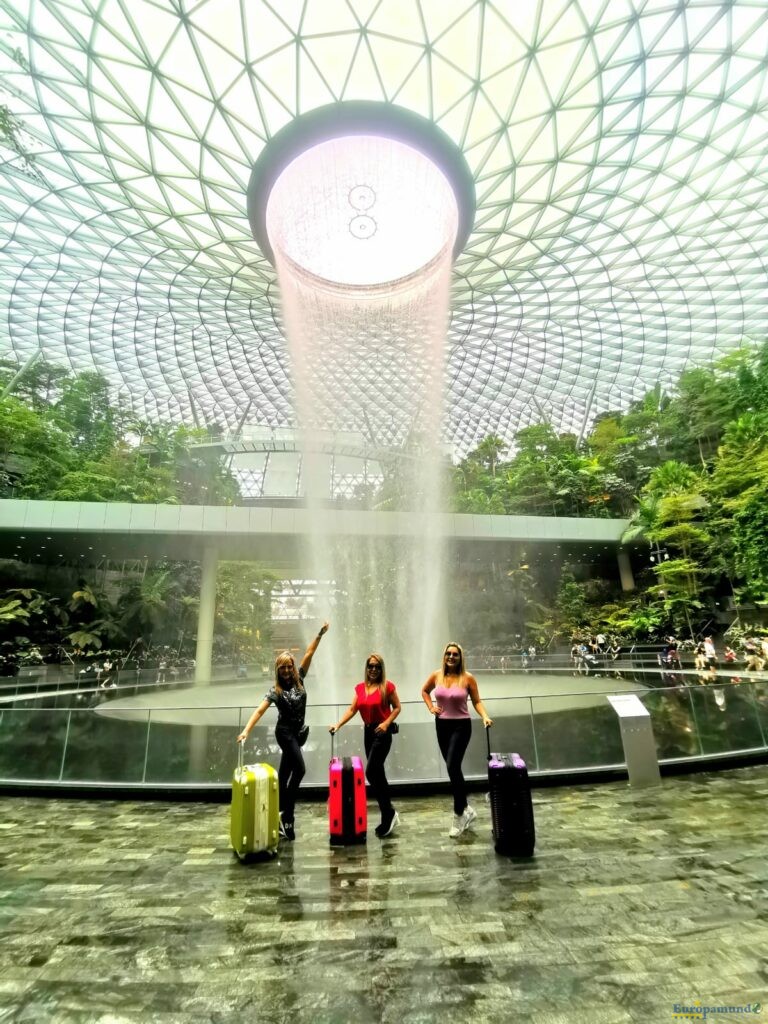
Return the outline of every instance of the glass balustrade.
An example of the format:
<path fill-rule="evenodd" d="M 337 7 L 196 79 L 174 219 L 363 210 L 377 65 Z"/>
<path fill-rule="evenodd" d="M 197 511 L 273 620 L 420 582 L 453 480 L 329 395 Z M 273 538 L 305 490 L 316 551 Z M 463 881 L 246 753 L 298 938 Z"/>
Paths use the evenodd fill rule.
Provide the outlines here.
<path fill-rule="evenodd" d="M 142 702 L 143 686 L 134 684 L 110 692 L 62 685 L 39 694 L 0 694 L 0 783 L 78 784 L 99 786 L 220 787 L 228 785 L 237 757 L 235 738 L 250 716 L 252 708 L 211 703 L 211 690 L 199 695 L 195 689 L 169 691 L 167 704 Z M 486 698 L 485 705 L 494 722 L 490 739 L 493 751 L 517 751 L 524 757 L 532 774 L 563 774 L 623 767 L 624 761 L 618 718 L 607 700 L 607 693 L 634 692 L 650 714 L 660 762 L 716 759 L 725 755 L 768 751 L 768 681 L 722 676 L 703 684 L 648 687 L 619 678 L 599 691 L 590 689 L 590 680 L 564 681 L 563 694 Z M 387 767 L 389 779 L 396 784 L 448 781 L 435 736 L 435 725 L 421 702 L 404 702 Z M 307 771 L 303 786 L 320 787 L 327 785 L 327 765 L 332 748 L 328 726 L 340 718 L 347 706 L 310 704 L 306 714 L 311 733 L 304 749 Z M 245 761 L 279 764 L 280 752 L 274 738 L 275 713 L 271 710 L 251 732 L 245 747 Z M 464 761 L 465 777 L 476 781 L 486 776 L 487 749 L 481 721 L 472 715 L 473 736 Z M 363 753 L 362 725 L 358 717 L 347 724 L 334 738 L 333 751 L 340 756 Z"/>

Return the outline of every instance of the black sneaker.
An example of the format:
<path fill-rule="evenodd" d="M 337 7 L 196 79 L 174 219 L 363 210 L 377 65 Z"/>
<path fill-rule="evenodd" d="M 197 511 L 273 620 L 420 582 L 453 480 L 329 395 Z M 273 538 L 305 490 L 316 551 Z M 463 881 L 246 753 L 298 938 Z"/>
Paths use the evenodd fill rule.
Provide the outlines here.
<path fill-rule="evenodd" d="M 285 838 L 289 841 L 295 841 L 295 830 L 293 822 L 285 822 L 283 826 Z"/>
<path fill-rule="evenodd" d="M 383 823 L 381 823 L 375 827 L 374 831 L 377 838 L 384 838 L 383 827 Z"/>
<path fill-rule="evenodd" d="M 287 839 L 288 837 L 286 826 L 283 820 L 282 814 L 281 812 L 279 819 L 279 834 L 281 838 Z"/>

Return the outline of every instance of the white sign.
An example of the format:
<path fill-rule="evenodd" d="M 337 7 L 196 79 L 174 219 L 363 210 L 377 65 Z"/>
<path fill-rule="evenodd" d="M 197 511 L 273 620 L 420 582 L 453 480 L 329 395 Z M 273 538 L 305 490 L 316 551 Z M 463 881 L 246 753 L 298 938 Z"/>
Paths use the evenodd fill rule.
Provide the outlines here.
<path fill-rule="evenodd" d="M 631 718 L 642 717 L 649 717 L 649 713 L 636 695 L 632 694 L 621 694 L 606 697 L 620 717 L 627 717 Z"/>

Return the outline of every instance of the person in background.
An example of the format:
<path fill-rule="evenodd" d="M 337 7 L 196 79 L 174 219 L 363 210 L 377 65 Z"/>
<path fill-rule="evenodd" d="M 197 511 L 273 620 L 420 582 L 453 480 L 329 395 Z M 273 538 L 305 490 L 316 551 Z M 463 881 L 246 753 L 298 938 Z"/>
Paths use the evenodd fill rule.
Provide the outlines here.
<path fill-rule="evenodd" d="M 663 649 L 663 655 L 665 660 L 668 661 L 678 660 L 678 642 L 674 636 L 667 636 Z"/>
<path fill-rule="evenodd" d="M 700 641 L 696 645 L 694 649 L 694 657 L 695 669 L 699 672 L 704 671 L 707 667 L 707 657 L 704 643 Z"/>
<path fill-rule="evenodd" d="M 441 669 L 431 674 L 422 688 L 421 694 L 426 706 L 435 719 L 438 744 L 447 768 L 453 794 L 453 820 L 448 834 L 452 838 L 457 837 L 468 828 L 477 817 L 476 811 L 467 803 L 466 786 L 462 771 L 462 763 L 471 735 L 471 723 L 467 703 L 468 696 L 487 729 L 493 724 L 480 698 L 476 678 L 465 670 L 463 650 L 457 643 L 449 643 L 444 651 Z"/>
<path fill-rule="evenodd" d="M 579 641 L 573 637 L 570 649 L 570 663 L 572 671 L 572 675 L 580 674 L 581 657 Z"/>
<path fill-rule="evenodd" d="M 711 636 L 706 636 L 703 641 L 704 653 L 707 665 L 716 667 L 718 662 L 716 649 L 713 640 Z"/>
<path fill-rule="evenodd" d="M 745 639 L 744 646 L 746 664 L 745 666 L 748 671 L 762 671 L 765 663 L 761 656 L 761 652 L 759 644 L 756 638 L 753 637 Z"/>
<path fill-rule="evenodd" d="M 304 723 L 306 708 L 306 693 L 304 681 L 319 643 L 330 626 L 327 622 L 322 625 L 317 635 L 308 646 L 298 668 L 292 655 L 288 650 L 279 654 L 275 662 L 275 683 L 252 714 L 243 730 L 237 737 L 237 742 L 245 742 L 250 732 L 270 706 L 274 705 L 278 712 L 278 719 L 275 729 L 275 738 L 282 752 L 278 773 L 280 814 L 280 835 L 290 841 L 295 840 L 295 803 L 300 785 L 305 773 L 305 766 L 301 746 L 306 738 L 306 727 Z"/>
<path fill-rule="evenodd" d="M 736 651 L 727 644 L 724 650 L 724 662 L 726 667 L 730 667 L 730 671 L 734 671 L 738 658 Z M 737 674 L 728 676 L 731 684 L 737 684 L 741 682 L 741 677 Z"/>
<path fill-rule="evenodd" d="M 364 746 L 367 760 L 366 776 L 381 813 L 381 821 L 375 830 L 377 838 L 385 838 L 391 834 L 399 823 L 399 817 L 391 802 L 388 782 L 385 771 L 385 762 L 392 745 L 392 727 L 401 710 L 401 706 L 394 683 L 386 679 L 384 661 L 381 655 L 372 652 L 366 660 L 364 681 L 356 685 L 352 702 L 347 710 L 337 723 L 329 727 L 329 733 L 334 734 L 359 712 L 364 723 Z"/>

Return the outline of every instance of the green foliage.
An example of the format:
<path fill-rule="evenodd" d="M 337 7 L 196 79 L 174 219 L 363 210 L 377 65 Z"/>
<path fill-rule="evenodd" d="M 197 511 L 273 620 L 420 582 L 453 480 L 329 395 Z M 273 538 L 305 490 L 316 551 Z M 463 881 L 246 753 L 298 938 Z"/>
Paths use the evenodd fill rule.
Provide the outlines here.
<path fill-rule="evenodd" d="M 235 480 L 218 450 L 197 445 L 209 439 L 206 431 L 177 425 L 136 423 L 129 412 L 113 401 L 105 377 L 92 371 L 75 375 L 40 359 L 20 373 L 17 365 L 0 361 L 0 388 L 12 386 L 12 393 L 0 399 L 0 497 L 12 496 L 73 501 L 120 501 L 138 503 L 232 504 L 240 494 Z"/>
<path fill-rule="evenodd" d="M 0 148 L 8 148 L 20 158 L 23 171 L 29 176 L 36 178 L 39 177 L 34 170 L 35 155 L 29 151 L 24 137 L 26 133 L 23 124 L 10 110 L 6 105 L 2 104 L 0 108 Z"/>
<path fill-rule="evenodd" d="M 577 582 L 571 570 L 565 569 L 562 574 L 555 602 L 561 635 L 566 636 L 577 634 L 592 622 L 592 617 L 586 591 L 586 584 Z"/>
<path fill-rule="evenodd" d="M 744 347 L 709 366 L 688 369 L 668 392 L 657 385 L 625 412 L 609 411 L 597 417 L 581 444 L 571 435 L 557 435 L 548 423 L 539 423 L 517 431 L 507 456 L 502 440 L 494 435 L 484 440 L 459 465 L 454 474 L 453 508 L 461 512 L 603 517 L 622 516 L 630 519 L 621 541 L 626 544 L 649 544 L 653 559 L 651 577 L 637 601 L 610 606 L 588 600 L 585 610 L 577 581 L 563 577 L 553 611 L 560 630 L 588 621 L 637 637 L 661 629 L 688 630 L 713 609 L 718 593 L 740 594 L 760 604 L 768 600 L 768 420 L 768 342 L 758 347 Z"/>
<path fill-rule="evenodd" d="M 272 640 L 271 606 L 273 589 L 279 581 L 275 575 L 257 563 L 239 562 L 222 562 L 218 566 L 216 620 L 220 647 L 226 649 L 227 659 L 236 662 L 258 661 L 271 648 Z"/>
<path fill-rule="evenodd" d="M 92 577 L 80 576 L 74 586 L 71 577 L 61 569 L 62 583 L 56 595 L 28 587 L 8 588 L 0 597 L 0 653 L 11 653 L 16 660 L 41 661 L 41 649 L 59 659 L 64 648 L 70 654 L 137 647 L 141 652 L 168 645 L 186 657 L 194 655 L 201 570 L 197 563 L 165 562 L 110 582 L 107 593 Z M 255 661 L 271 651 L 272 637 L 271 612 L 272 591 L 278 579 L 258 563 L 221 562 L 218 571 L 214 641 L 216 654 L 221 661 Z"/>
<path fill-rule="evenodd" d="M 29 619 L 29 614 L 27 610 L 22 607 L 22 602 L 17 599 L 4 599 L 0 601 L 0 622 L 5 623 L 15 623 L 19 622 L 26 623 Z"/>
<path fill-rule="evenodd" d="M 645 592 L 626 596 L 622 600 L 605 604 L 596 610 L 592 620 L 595 626 L 600 626 L 607 632 L 634 640 L 647 640 L 649 636 L 654 636 L 666 622 L 668 617 L 662 605 Z"/>
<path fill-rule="evenodd" d="M 590 592 L 590 585 L 565 572 L 554 594 L 542 568 L 495 567 L 484 579 L 457 578 L 451 597 L 455 621 L 479 643 L 524 634 L 539 636 L 591 626 L 639 637 L 665 629 L 689 629 L 711 614 L 719 596 L 735 594 L 763 605 L 768 597 L 768 345 L 746 347 L 706 367 L 690 368 L 667 390 L 657 384 L 627 410 L 601 413 L 583 440 L 539 423 L 519 429 L 511 441 L 489 434 L 453 470 L 446 469 L 446 489 L 453 510 L 470 513 L 628 518 L 623 541 L 654 556 L 639 593 L 616 601 Z M 102 501 L 229 504 L 238 498 L 237 484 L 214 449 L 196 445 L 208 435 L 184 426 L 137 422 L 110 397 L 105 379 L 96 373 L 74 375 L 40 359 L 19 375 L 17 365 L 0 361 L 0 390 L 13 382 L 11 393 L 0 399 L 0 496 Z M 194 625 L 198 570 L 156 565 L 140 580 L 133 578 L 114 602 L 94 590 L 96 601 L 71 604 L 71 596 L 5 594 L 0 600 L 2 637 L 25 640 L 25 630 L 63 639 L 83 630 L 104 643 L 169 635 L 188 637 Z M 217 640 L 235 657 L 254 654 L 268 632 L 270 580 L 260 570 L 224 570 L 217 614 Z M 362 491 L 356 501 L 365 507 L 401 509 L 419 471 L 419 459 L 393 461 L 378 492 Z"/>
<path fill-rule="evenodd" d="M 71 633 L 67 636 L 68 641 L 75 649 L 84 650 L 91 647 L 97 650 L 102 649 L 102 641 L 98 635 L 84 630 L 78 630 Z"/>
<path fill-rule="evenodd" d="M 54 423 L 14 397 L 0 398 L 0 464 L 4 469 L 5 490 L 0 493 L 0 497 L 8 497 L 13 491 L 21 497 L 38 498 L 48 497 L 62 475 L 68 472 L 76 457 L 66 434 Z"/>
<path fill-rule="evenodd" d="M 768 557 L 766 543 L 768 539 L 768 480 L 765 480 L 761 489 L 753 488 L 748 501 L 739 510 L 733 519 L 732 528 L 735 573 L 744 581 L 744 588 L 746 596 L 759 603 L 768 602 Z"/>

